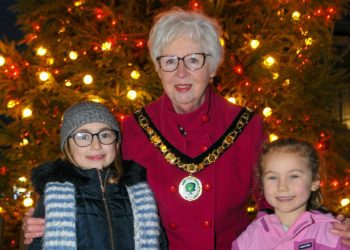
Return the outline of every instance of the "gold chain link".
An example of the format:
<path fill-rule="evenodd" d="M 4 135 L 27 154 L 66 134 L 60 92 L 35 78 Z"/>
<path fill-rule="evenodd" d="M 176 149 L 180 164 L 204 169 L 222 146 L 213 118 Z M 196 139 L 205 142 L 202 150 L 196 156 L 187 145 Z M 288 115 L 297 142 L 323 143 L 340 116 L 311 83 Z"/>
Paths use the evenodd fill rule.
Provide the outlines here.
<path fill-rule="evenodd" d="M 229 133 L 225 137 L 223 141 L 219 146 L 214 149 L 198 164 L 194 163 L 186 163 L 182 161 L 180 156 L 178 156 L 169 149 L 155 130 L 151 127 L 148 119 L 144 114 L 142 109 L 137 110 L 135 113 L 137 117 L 138 122 L 140 126 L 147 134 L 151 142 L 154 146 L 160 150 L 167 162 L 178 167 L 183 170 L 191 174 L 193 174 L 200 171 L 207 166 L 215 162 L 224 152 L 228 148 L 233 144 L 242 130 L 246 125 L 248 123 L 253 111 L 247 108 L 246 110 L 240 117 L 237 123 L 235 128 Z"/>

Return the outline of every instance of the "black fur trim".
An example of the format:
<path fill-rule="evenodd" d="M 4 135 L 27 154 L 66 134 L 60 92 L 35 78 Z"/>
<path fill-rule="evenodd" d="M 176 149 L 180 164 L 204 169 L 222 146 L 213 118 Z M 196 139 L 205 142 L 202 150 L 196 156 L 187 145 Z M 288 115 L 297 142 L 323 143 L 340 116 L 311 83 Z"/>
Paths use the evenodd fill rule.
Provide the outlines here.
<path fill-rule="evenodd" d="M 77 167 L 67 161 L 62 160 L 58 158 L 57 160 L 45 163 L 33 169 L 32 172 L 31 182 L 37 192 L 41 194 L 43 193 L 46 183 L 51 182 L 70 182 L 77 186 L 78 185 L 83 185 L 88 183 L 89 179 L 87 176 L 84 176 L 79 173 Z"/>
<path fill-rule="evenodd" d="M 143 182 L 147 180 L 146 173 L 146 169 L 143 167 L 132 161 L 124 161 L 123 164 L 123 171 L 124 173 L 120 180 L 119 184 L 124 185 L 133 185 L 138 183 Z"/>

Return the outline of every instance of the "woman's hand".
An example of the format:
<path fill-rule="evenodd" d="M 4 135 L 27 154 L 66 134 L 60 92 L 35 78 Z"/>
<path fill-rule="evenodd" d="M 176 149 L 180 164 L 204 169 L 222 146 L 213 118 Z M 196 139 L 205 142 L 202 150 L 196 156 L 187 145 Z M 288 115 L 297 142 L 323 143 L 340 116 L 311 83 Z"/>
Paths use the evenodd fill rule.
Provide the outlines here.
<path fill-rule="evenodd" d="M 333 227 L 331 230 L 331 232 L 335 234 L 340 236 L 342 239 L 342 243 L 347 246 L 350 246 L 350 220 L 349 218 L 345 218 L 344 215 L 341 214 L 336 217 L 336 218 L 340 223 L 333 223 Z"/>
<path fill-rule="evenodd" d="M 34 208 L 30 208 L 25 214 L 25 216 L 23 219 L 24 242 L 24 244 L 28 244 L 32 243 L 33 239 L 38 237 L 42 237 L 43 235 L 44 230 L 45 222 L 43 218 L 38 218 L 32 217 L 34 212 Z"/>

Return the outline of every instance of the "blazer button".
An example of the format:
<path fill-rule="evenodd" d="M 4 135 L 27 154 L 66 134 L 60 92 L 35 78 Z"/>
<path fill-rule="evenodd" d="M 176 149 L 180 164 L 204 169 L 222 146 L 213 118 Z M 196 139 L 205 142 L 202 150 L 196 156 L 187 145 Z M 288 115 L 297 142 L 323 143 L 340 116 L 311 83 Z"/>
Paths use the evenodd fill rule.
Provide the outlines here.
<path fill-rule="evenodd" d="M 200 147 L 200 150 L 203 154 L 203 152 L 207 151 L 208 147 L 205 145 L 204 145 Z"/>
<path fill-rule="evenodd" d="M 204 183 L 204 187 L 203 185 L 204 190 L 209 191 L 211 189 L 211 185 L 207 183 L 205 185 Z"/>
<path fill-rule="evenodd" d="M 170 223 L 169 226 L 171 229 L 177 229 L 177 224 L 173 223 Z"/>
<path fill-rule="evenodd" d="M 177 192 L 177 190 L 176 186 L 172 185 L 169 187 L 169 192 L 173 193 Z"/>
<path fill-rule="evenodd" d="M 210 119 L 211 118 L 207 115 L 203 115 L 202 117 L 202 121 L 203 123 L 207 123 Z"/>
<path fill-rule="evenodd" d="M 207 220 L 204 220 L 202 224 L 203 227 L 206 228 L 210 228 L 212 225 L 211 221 Z"/>

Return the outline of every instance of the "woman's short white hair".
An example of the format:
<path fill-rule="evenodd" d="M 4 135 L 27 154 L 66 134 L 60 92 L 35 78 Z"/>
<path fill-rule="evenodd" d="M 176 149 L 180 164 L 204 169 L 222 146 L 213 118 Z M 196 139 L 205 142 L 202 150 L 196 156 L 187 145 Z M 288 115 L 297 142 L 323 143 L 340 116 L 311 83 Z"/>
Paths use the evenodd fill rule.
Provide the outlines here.
<path fill-rule="evenodd" d="M 158 69 L 157 57 L 161 55 L 163 49 L 167 47 L 171 42 L 180 37 L 184 37 L 189 38 L 193 41 L 201 44 L 204 51 L 199 51 L 201 52 L 212 55 L 207 57 L 207 62 L 209 65 L 210 72 L 216 72 L 217 69 L 223 58 L 223 47 L 221 46 L 220 39 L 222 33 L 221 28 L 217 21 L 204 15 L 201 13 L 192 11 L 188 11 L 178 8 L 173 8 L 175 9 L 158 14 L 155 19 L 155 23 L 151 29 L 148 44 L 152 60 L 155 65 L 156 69 Z"/>

